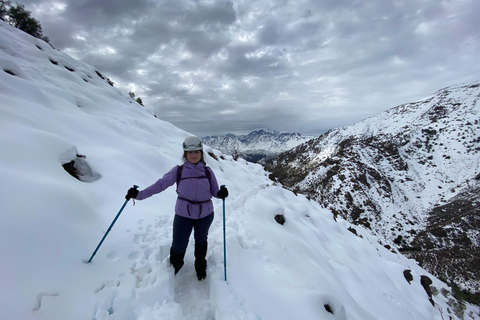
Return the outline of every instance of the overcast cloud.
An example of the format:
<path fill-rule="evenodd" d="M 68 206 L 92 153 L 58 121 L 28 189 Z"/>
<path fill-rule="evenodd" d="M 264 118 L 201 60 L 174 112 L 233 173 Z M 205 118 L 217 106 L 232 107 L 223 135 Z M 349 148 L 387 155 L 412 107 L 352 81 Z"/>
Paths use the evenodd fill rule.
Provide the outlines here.
<path fill-rule="evenodd" d="M 246 133 L 259 128 L 318 135 L 332 128 L 349 125 L 398 105 L 421 99 L 444 87 L 480 80 L 480 0 L 328 0 L 270 1 L 266 0 L 198 1 L 175 0 L 167 1 L 145 0 L 20 0 L 39 22 L 53 46 L 96 68 L 114 82 L 115 86 L 126 93 L 133 91 L 158 117 L 199 136 L 226 133 Z"/>

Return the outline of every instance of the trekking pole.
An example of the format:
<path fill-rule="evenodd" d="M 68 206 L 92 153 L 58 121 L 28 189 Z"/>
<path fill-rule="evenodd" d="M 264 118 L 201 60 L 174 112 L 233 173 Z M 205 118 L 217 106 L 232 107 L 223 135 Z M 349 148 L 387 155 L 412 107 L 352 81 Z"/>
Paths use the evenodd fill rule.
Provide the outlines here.
<path fill-rule="evenodd" d="M 90 258 L 86 263 L 90 263 L 105 239 L 108 234 L 118 218 L 125 207 L 129 200 L 128 198 L 124 203 L 119 211 L 103 237 Z M 136 189 L 139 187 L 136 185 L 132 186 Z"/>
<path fill-rule="evenodd" d="M 224 251 L 224 276 L 226 282 L 227 280 L 226 261 L 226 233 L 225 212 L 225 199 L 221 199 L 223 200 L 223 233 Z M 225 187 L 223 184 L 222 187 Z"/>

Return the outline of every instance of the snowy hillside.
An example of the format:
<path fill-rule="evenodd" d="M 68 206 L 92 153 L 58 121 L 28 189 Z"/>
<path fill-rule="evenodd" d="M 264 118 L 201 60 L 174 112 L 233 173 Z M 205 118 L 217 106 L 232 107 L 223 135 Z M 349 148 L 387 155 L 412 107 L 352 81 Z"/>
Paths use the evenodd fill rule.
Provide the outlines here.
<path fill-rule="evenodd" d="M 480 277 L 479 268 L 480 222 L 478 218 L 480 199 L 480 82 L 447 88 L 420 101 L 402 105 L 348 127 L 332 130 L 324 135 L 283 154 L 268 164 L 267 168 L 287 186 L 310 197 L 349 221 L 366 226 L 392 246 L 396 246 L 421 262 L 439 277 L 449 280 L 470 293 L 479 293 Z"/>
<path fill-rule="evenodd" d="M 457 303 L 445 284 L 403 256 L 386 250 L 364 228 L 351 226 L 314 202 L 272 184 L 260 165 L 235 160 L 207 147 L 207 163 L 214 171 L 220 184 L 226 184 L 231 194 L 226 202 L 227 282 L 223 277 L 222 202 L 215 200 L 215 219 L 209 235 L 208 274 L 206 281 L 198 282 L 193 267 L 193 242 L 188 247 L 185 267 L 175 277 L 168 262 L 172 232 L 173 210 L 176 196 L 174 187 L 147 200 L 128 203 L 91 264 L 84 263 L 90 256 L 124 202 L 125 191 L 134 184 L 147 187 L 180 162 L 182 141 L 189 134 L 157 118 L 130 98 L 110 85 L 100 72 L 7 25 L 0 21 L 0 175 L 1 179 L 0 202 L 0 319 L 44 320 L 85 319 L 105 320 L 162 319 L 286 319 L 345 319 L 354 320 L 377 319 L 480 319 L 478 307 Z M 82 182 L 64 171 L 64 164 L 74 165 L 82 175 Z M 283 225 L 276 222 L 275 216 L 283 216 L 286 221 Z M 426 276 L 433 282 L 429 287 Z"/>
<path fill-rule="evenodd" d="M 309 140 L 314 138 L 314 136 L 308 136 L 297 133 L 281 133 L 275 130 L 261 129 L 262 130 L 253 131 L 246 135 L 238 135 L 232 134 L 209 136 L 202 138 L 204 143 L 227 154 L 241 157 L 252 162 L 263 162 L 267 159 L 274 157 L 283 152 L 291 149 Z"/>

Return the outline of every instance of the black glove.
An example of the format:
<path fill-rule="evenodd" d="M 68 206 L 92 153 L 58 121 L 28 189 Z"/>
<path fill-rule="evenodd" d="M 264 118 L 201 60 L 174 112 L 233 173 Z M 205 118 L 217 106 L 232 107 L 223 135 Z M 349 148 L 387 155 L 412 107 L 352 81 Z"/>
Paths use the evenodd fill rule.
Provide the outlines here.
<path fill-rule="evenodd" d="M 220 190 L 217 193 L 217 197 L 224 200 L 224 199 L 228 197 L 228 191 L 226 187 L 225 186 L 221 186 Z"/>
<path fill-rule="evenodd" d="M 127 200 L 131 199 L 131 198 L 135 199 L 139 192 L 135 187 L 133 187 L 128 190 L 126 195 L 125 198 Z"/>

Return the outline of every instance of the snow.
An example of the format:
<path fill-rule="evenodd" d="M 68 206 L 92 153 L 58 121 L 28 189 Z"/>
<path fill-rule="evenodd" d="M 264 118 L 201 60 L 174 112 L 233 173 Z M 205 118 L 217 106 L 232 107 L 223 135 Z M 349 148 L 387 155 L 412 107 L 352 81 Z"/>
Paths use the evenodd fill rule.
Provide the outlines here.
<path fill-rule="evenodd" d="M 208 147 L 207 161 L 221 183 L 228 187 L 230 194 L 226 201 L 227 278 L 224 282 L 222 201 L 215 200 L 215 219 L 209 234 L 208 275 L 206 281 L 198 282 L 193 269 L 193 238 L 188 246 L 184 268 L 175 277 L 168 260 L 172 234 L 173 211 L 176 196 L 174 187 L 143 201 L 129 201 L 91 263 L 86 263 L 123 204 L 126 191 L 135 183 L 144 189 L 181 161 L 181 141 L 190 134 L 159 119 L 98 76 L 96 70 L 5 24 L 0 21 L 0 67 L 11 72 L 0 72 L 0 178 L 0 255 L 2 259 L 0 270 L 0 319 L 97 319 L 276 319 L 443 319 L 447 317 L 447 298 L 440 294 L 433 297 L 437 306 L 433 307 L 420 283 L 420 275 L 428 275 L 438 290 L 449 287 L 409 260 L 380 246 L 377 239 L 357 226 L 358 237 L 346 229 L 352 226 L 342 220 L 335 221 L 332 214 L 315 203 L 273 184 L 261 166 L 232 158 Z M 69 175 L 61 165 L 73 160 L 83 165 L 85 176 L 81 182 Z M 410 285 L 402 275 L 405 269 L 412 270 L 414 279 Z M 278 214 L 283 214 L 287 222 L 282 226 L 273 219 Z M 468 305 L 467 310 L 478 319 L 478 308 Z"/>

